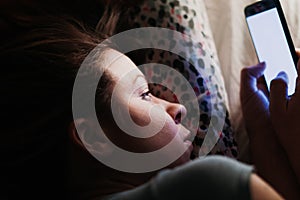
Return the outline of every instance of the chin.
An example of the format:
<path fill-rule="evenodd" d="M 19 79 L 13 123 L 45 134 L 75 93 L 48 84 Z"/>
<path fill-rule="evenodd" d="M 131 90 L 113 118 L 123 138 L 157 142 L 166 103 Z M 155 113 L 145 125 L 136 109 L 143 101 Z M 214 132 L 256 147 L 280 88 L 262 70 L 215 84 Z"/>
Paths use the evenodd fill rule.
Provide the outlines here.
<path fill-rule="evenodd" d="M 184 164 L 190 161 L 191 161 L 190 157 L 192 150 L 191 152 L 191 148 L 190 148 L 186 150 L 183 155 L 167 167 L 169 168 L 173 168 Z"/>

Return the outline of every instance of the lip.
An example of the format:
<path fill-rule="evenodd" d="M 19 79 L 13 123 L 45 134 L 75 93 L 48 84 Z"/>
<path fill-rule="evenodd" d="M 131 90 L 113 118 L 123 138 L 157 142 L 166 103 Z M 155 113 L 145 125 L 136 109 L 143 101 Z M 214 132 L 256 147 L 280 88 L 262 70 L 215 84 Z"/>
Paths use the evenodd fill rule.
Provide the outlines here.
<path fill-rule="evenodd" d="M 191 152 L 193 150 L 193 146 L 191 141 L 190 140 L 186 140 L 185 142 L 184 140 L 184 143 L 188 148 Z"/>
<path fill-rule="evenodd" d="M 189 140 L 187 140 L 183 142 L 186 143 L 184 144 L 190 145 L 193 143 Z"/>
<path fill-rule="evenodd" d="M 188 134 L 184 137 L 184 142 L 188 141 L 192 141 L 193 139 L 193 135 L 189 130 Z"/>
<path fill-rule="evenodd" d="M 182 128 L 185 128 L 186 131 L 184 137 L 183 136 L 183 141 L 187 148 L 187 150 L 193 151 L 191 150 L 193 150 L 193 146 L 192 142 L 194 138 L 195 134 L 192 134 L 192 132 L 184 127 Z"/>

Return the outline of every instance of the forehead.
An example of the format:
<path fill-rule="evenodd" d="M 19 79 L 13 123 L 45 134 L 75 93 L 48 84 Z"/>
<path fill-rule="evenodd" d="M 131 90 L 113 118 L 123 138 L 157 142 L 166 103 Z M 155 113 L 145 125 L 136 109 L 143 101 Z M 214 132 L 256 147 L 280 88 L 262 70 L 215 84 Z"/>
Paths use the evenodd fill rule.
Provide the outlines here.
<path fill-rule="evenodd" d="M 134 76 L 138 75 L 142 75 L 141 71 L 140 71 L 134 63 L 125 55 L 115 50 L 111 49 L 110 49 L 105 52 L 106 68 L 106 70 L 117 80 L 127 74 L 131 74 Z"/>

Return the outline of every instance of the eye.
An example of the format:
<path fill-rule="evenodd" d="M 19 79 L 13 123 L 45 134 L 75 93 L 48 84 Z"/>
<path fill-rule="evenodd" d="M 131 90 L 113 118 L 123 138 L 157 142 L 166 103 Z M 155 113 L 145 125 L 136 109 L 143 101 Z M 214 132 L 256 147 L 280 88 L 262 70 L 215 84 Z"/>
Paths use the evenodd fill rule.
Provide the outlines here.
<path fill-rule="evenodd" d="M 151 99 L 151 93 L 149 90 L 141 94 L 142 99 L 145 100 L 150 101 Z"/>

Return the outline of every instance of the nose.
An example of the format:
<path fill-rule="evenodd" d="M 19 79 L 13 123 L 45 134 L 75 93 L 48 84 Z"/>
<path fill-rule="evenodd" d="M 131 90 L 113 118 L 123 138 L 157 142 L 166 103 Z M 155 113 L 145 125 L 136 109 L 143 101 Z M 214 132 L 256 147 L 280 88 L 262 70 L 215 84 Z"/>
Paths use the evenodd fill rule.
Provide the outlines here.
<path fill-rule="evenodd" d="M 166 109 L 167 113 L 171 116 L 175 123 L 177 124 L 181 123 L 182 118 L 184 118 L 185 117 L 187 112 L 185 106 L 184 106 L 180 104 L 167 102 Z"/>

